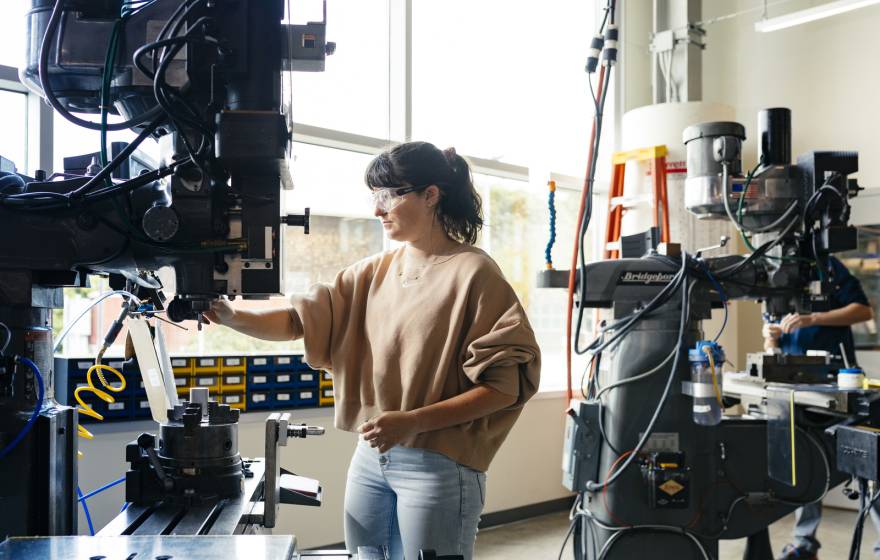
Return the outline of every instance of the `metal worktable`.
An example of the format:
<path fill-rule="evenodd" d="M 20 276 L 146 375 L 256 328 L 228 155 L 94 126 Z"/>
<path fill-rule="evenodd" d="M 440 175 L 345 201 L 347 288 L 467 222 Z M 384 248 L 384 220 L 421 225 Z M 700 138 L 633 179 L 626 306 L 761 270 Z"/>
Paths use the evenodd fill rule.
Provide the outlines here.
<path fill-rule="evenodd" d="M 264 532 L 252 524 L 252 515 L 258 510 L 262 515 L 263 505 L 261 501 L 265 466 L 264 459 L 244 460 L 249 466 L 250 476 L 243 479 L 243 491 L 239 497 L 210 500 L 206 500 L 190 506 L 165 502 L 150 506 L 140 506 L 132 504 L 127 510 L 115 518 L 99 532 L 97 536 L 140 535 L 227 535 L 256 534 Z"/>
<path fill-rule="evenodd" d="M 0 560 L 91 560 L 97 558 L 104 560 L 196 560 L 220 559 L 227 560 L 289 560 L 295 558 L 296 539 L 291 536 L 253 535 L 219 536 L 153 536 L 97 537 L 76 536 L 66 537 L 12 538 L 0 544 Z"/>

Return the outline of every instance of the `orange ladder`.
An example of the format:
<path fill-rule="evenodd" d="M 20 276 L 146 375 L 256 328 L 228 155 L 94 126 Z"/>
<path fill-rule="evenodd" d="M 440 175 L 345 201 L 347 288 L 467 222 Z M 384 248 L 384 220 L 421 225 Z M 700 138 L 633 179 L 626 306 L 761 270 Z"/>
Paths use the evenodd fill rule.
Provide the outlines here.
<path fill-rule="evenodd" d="M 667 191 L 666 162 L 667 149 L 665 145 L 655 146 L 614 153 L 612 157 L 613 170 L 609 193 L 608 218 L 606 229 L 604 259 L 618 259 L 620 254 L 619 248 L 613 248 L 615 243 L 619 246 L 621 234 L 621 223 L 624 210 L 624 178 L 627 161 L 649 161 L 653 185 L 653 226 L 660 228 L 661 242 L 670 242 L 670 233 Z"/>

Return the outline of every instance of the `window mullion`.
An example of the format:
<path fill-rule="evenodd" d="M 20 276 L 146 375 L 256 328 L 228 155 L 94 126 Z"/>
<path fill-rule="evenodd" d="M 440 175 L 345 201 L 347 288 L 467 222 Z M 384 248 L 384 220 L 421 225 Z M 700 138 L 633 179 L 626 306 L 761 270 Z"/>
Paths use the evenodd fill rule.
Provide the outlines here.
<path fill-rule="evenodd" d="M 42 98 L 36 94 L 30 92 L 27 96 L 27 169 L 32 176 L 37 169 L 44 170 L 49 176 L 53 171 L 53 163 L 54 155 L 53 151 L 54 139 L 54 117 L 52 108 L 47 104 L 42 102 Z"/>
<path fill-rule="evenodd" d="M 388 0 L 389 26 L 388 57 L 389 71 L 388 96 L 389 127 L 387 141 L 410 141 L 412 134 L 412 0 Z"/>

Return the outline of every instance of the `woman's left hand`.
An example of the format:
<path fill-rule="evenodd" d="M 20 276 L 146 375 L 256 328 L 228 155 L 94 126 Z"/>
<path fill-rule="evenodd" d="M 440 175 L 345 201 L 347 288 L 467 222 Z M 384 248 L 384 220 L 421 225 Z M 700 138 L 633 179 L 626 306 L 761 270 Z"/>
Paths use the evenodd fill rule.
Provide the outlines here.
<path fill-rule="evenodd" d="M 358 431 L 364 440 L 370 443 L 371 447 L 378 448 L 379 453 L 384 453 L 405 440 L 419 433 L 417 423 L 411 412 L 392 411 L 383 413 L 365 422 L 358 427 Z"/>

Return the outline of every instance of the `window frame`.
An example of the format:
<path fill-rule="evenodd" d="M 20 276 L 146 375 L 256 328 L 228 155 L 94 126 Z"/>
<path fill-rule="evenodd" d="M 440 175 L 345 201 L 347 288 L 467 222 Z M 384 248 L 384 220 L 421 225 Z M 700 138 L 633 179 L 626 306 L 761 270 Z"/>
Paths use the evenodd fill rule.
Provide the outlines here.
<path fill-rule="evenodd" d="M 26 137 L 25 162 L 14 162 L 20 166 L 19 172 L 33 176 L 37 169 L 51 173 L 52 169 L 53 131 L 53 111 L 47 104 L 43 103 L 41 98 L 22 84 L 19 78 L 17 69 L 9 66 L 0 65 L 0 90 L 23 94 L 26 96 Z"/>

